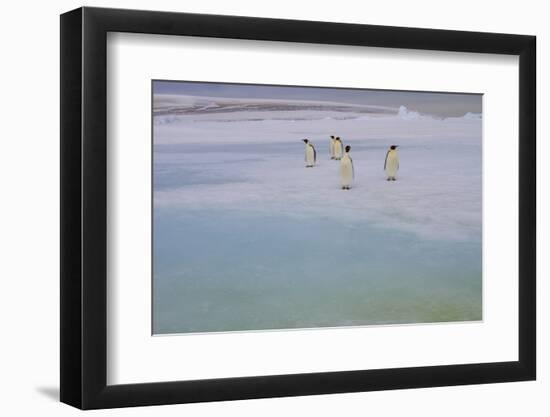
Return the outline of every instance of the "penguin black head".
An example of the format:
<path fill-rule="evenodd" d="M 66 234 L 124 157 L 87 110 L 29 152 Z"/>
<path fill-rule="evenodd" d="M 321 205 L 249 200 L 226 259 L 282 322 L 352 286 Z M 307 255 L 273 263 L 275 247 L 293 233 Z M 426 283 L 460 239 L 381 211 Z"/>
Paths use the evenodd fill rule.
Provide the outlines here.
<path fill-rule="evenodd" d="M 351 148 L 352 147 L 348 145 L 345 147 L 345 151 L 348 152 L 349 152 Z"/>
<path fill-rule="evenodd" d="M 390 148 L 391 150 L 395 150 L 398 146 L 399 145 L 391 145 Z"/>
<path fill-rule="evenodd" d="M 340 141 L 340 137 L 336 137 L 335 139 L 339 141 Z"/>
<path fill-rule="evenodd" d="M 330 139 L 335 139 L 335 136 L 333 135 L 329 136 L 332 138 Z"/>
<path fill-rule="evenodd" d="M 302 141 L 307 144 L 308 143 L 308 139 L 303 139 Z"/>

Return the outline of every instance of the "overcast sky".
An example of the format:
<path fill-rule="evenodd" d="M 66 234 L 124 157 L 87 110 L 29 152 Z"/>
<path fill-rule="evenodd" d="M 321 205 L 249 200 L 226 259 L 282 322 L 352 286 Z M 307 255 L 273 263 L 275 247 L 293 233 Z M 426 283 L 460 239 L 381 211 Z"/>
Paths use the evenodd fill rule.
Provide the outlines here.
<path fill-rule="evenodd" d="M 411 110 L 443 116 L 461 116 L 468 112 L 481 113 L 482 109 L 482 94 L 467 94 L 401 91 L 389 90 L 353 89 L 335 88 L 297 87 L 244 84 L 160 81 L 153 81 L 153 94 L 170 94 L 213 97 L 236 98 L 254 98 L 328 101 L 346 103 L 376 105 L 395 107 L 403 105 Z"/>

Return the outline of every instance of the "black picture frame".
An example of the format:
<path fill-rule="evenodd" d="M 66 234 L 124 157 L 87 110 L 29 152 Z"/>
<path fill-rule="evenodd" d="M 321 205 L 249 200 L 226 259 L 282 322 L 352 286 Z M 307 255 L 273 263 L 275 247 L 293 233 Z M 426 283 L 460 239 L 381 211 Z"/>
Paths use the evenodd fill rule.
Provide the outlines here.
<path fill-rule="evenodd" d="M 90 409 L 335 393 L 533 380 L 536 376 L 536 68 L 536 38 L 532 36 L 273 19 L 95 8 L 84 7 L 61 15 L 61 307 L 61 401 L 82 409 Z M 311 43 L 514 55 L 519 56 L 519 293 L 519 361 L 299 374 L 119 385 L 107 385 L 107 180 L 106 41 L 108 32 L 120 32 Z"/>

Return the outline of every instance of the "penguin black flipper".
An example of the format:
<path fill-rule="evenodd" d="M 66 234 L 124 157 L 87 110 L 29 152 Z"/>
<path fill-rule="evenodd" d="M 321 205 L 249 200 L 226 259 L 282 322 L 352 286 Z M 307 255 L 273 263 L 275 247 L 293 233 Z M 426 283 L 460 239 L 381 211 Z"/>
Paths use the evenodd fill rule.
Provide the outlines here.
<path fill-rule="evenodd" d="M 355 178 L 354 173 L 354 166 L 352 158 L 350 156 L 349 160 L 350 159 L 352 171 L 352 176 L 353 180 Z"/>
<path fill-rule="evenodd" d="M 387 161 L 388 156 L 390 151 L 388 150 L 386 154 L 384 165 L 384 170 L 386 169 Z"/>
<path fill-rule="evenodd" d="M 312 147 L 314 154 L 314 163 L 316 163 L 316 151 L 313 145 L 309 145 Z"/>

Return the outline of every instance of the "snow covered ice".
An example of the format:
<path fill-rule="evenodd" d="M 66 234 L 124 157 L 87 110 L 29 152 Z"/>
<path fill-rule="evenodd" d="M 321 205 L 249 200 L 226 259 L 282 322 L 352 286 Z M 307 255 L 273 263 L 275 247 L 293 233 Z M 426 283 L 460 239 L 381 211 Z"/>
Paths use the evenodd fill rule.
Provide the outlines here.
<path fill-rule="evenodd" d="M 176 206 L 199 209 L 213 207 L 262 213 L 271 212 L 289 216 L 324 216 L 348 224 L 367 220 L 373 224 L 410 231 L 427 238 L 466 239 L 479 236 L 481 221 L 481 119 L 470 117 L 438 119 L 399 108 L 397 114 L 374 113 L 377 109 L 357 106 L 356 112 L 331 110 L 334 105 L 319 103 L 320 110 L 264 111 L 232 108 L 226 112 L 209 112 L 203 110 L 220 108 L 216 103 L 207 103 L 203 100 L 196 112 L 169 118 L 164 115 L 155 117 L 155 168 L 159 170 L 155 191 L 155 205 L 160 206 Z M 355 183 L 352 192 L 342 193 L 339 186 L 338 163 L 329 159 L 329 138 L 332 133 L 338 135 L 350 146 L 355 169 Z M 384 181 L 383 165 L 387 148 L 397 143 L 401 162 L 397 182 L 389 184 Z M 311 170 L 304 170 L 303 138 L 309 138 L 317 150 L 317 166 Z M 161 182 L 169 180 L 170 175 L 182 176 L 169 187 Z M 261 103 L 267 107 L 274 107 L 272 103 Z"/>

